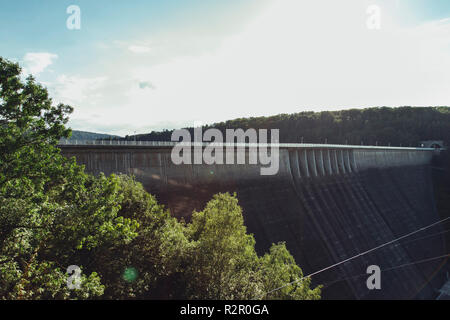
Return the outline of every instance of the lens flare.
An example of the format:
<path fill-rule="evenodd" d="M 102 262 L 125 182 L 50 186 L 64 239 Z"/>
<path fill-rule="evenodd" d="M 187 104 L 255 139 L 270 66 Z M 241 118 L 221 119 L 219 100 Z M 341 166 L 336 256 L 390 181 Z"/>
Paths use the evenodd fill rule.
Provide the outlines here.
<path fill-rule="evenodd" d="M 126 268 L 123 274 L 123 279 L 128 282 L 133 282 L 137 279 L 138 275 L 138 274 L 137 270 L 133 267 L 128 267 L 130 268 Z"/>

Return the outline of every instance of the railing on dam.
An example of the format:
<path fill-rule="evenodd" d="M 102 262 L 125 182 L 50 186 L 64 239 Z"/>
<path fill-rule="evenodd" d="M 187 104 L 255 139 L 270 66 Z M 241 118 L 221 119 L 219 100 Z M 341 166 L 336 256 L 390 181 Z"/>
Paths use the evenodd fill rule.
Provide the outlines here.
<path fill-rule="evenodd" d="M 229 143 L 207 142 L 185 142 L 163 141 L 147 141 L 113 140 L 66 140 L 64 139 L 59 142 L 59 146 L 109 146 L 152 147 L 167 147 L 182 146 L 193 147 L 200 146 L 204 147 L 208 146 L 227 147 L 246 147 L 250 148 L 259 147 L 297 148 L 309 148 L 332 149 L 362 149 L 385 150 L 398 150 L 435 151 L 435 148 L 406 147 L 394 146 L 381 146 L 359 145 L 333 144 L 301 143 Z"/>

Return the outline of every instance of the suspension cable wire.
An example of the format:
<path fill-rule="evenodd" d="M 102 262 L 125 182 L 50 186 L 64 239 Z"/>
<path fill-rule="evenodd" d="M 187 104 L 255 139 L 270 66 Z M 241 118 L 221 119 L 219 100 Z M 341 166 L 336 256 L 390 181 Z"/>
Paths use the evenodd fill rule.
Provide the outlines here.
<path fill-rule="evenodd" d="M 448 257 L 450 257 L 450 253 L 447 253 L 447 254 L 416 261 L 392 267 L 385 269 L 380 270 L 381 272 L 385 272 L 405 267 L 423 263 L 436 260 L 441 259 Z M 350 279 L 352 279 L 369 275 L 366 273 L 361 273 L 363 274 L 358 274 L 353 276 L 342 278 L 337 279 L 333 281 L 328 282 L 324 284 L 322 284 L 324 289 L 328 288 L 332 285 L 339 282 Z"/>
<path fill-rule="evenodd" d="M 311 273 L 298 279 L 288 283 L 284 285 L 269 291 L 265 293 L 263 297 L 267 296 L 269 294 L 282 289 L 288 286 L 303 280 L 303 279 L 308 278 L 323 272 L 331 269 L 369 253 L 387 246 L 398 241 L 408 237 L 414 234 L 421 232 L 437 225 L 445 221 L 450 220 L 450 217 L 448 217 L 421 228 L 402 236 L 387 242 L 365 251 L 344 260 L 319 270 Z"/>
<path fill-rule="evenodd" d="M 450 232 L 450 229 L 447 229 L 447 230 L 437 233 L 432 234 L 427 236 L 414 239 L 409 241 L 403 242 L 398 243 L 393 245 L 394 246 L 406 245 L 417 241 L 426 239 L 434 237 L 440 235 Z"/>
<path fill-rule="evenodd" d="M 402 245 L 406 245 L 417 241 L 426 239 L 434 237 L 440 235 L 450 232 L 450 229 L 443 229 L 445 230 L 437 233 L 435 233 L 429 234 L 423 237 L 415 238 L 414 238 L 411 240 L 403 242 L 392 244 L 393 247 L 396 247 Z M 450 223 L 450 221 L 446 221 L 448 222 L 443 222 L 442 225 L 444 225 L 448 223 Z"/>

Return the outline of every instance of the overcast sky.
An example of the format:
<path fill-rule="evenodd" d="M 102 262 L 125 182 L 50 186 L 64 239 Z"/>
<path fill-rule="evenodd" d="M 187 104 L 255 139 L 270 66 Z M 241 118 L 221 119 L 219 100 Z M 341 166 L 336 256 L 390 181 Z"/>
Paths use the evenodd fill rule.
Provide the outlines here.
<path fill-rule="evenodd" d="M 71 104 L 75 109 L 70 124 L 73 129 L 124 135 L 193 125 L 194 121 L 209 123 L 243 117 L 291 113 L 308 110 L 320 111 L 372 106 L 425 106 L 450 105 L 450 0 L 229 0 L 184 0 L 148 1 L 66 0 L 14 1 L 0 0 L 0 55 L 22 64 L 25 73 L 31 73 L 48 88 L 55 102 Z M 67 6 L 77 4 L 81 10 L 81 30 L 69 30 L 66 26 Z M 367 11 L 372 4 L 380 8 L 380 29 L 368 29 L 367 22 L 373 11 Z"/>

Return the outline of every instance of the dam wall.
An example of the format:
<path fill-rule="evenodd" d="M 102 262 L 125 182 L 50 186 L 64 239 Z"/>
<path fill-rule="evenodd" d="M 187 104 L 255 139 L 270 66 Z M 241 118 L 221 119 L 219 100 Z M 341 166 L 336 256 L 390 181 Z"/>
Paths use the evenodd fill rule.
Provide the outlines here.
<path fill-rule="evenodd" d="M 69 144 L 60 146 L 67 157 L 75 156 L 80 163 L 86 166 L 87 171 L 97 174 L 101 172 L 106 174 L 117 173 L 130 173 L 140 167 L 162 176 L 171 175 L 176 171 L 188 174 L 192 170 L 192 166 L 199 168 L 198 173 L 204 171 L 208 172 L 212 168 L 225 168 L 227 174 L 221 178 L 229 179 L 232 171 L 242 171 L 245 178 L 257 179 L 264 165 L 258 163 L 251 164 L 250 158 L 258 159 L 258 147 L 265 147 L 270 154 L 270 144 L 236 144 L 233 151 L 234 164 L 189 165 L 184 164 L 178 165 L 174 164 L 171 158 L 171 151 L 175 143 L 169 142 L 157 142 L 146 145 L 134 144 L 99 145 Z M 300 144 L 278 144 L 280 168 L 277 176 L 289 174 L 290 162 L 298 164 L 298 174 L 304 178 L 350 173 L 371 168 L 381 168 L 427 164 L 431 161 L 434 149 L 416 148 L 372 147 L 332 145 Z M 187 144 L 192 150 L 189 163 L 195 163 L 196 154 L 200 153 L 200 158 L 207 144 L 200 144 L 201 150 L 195 149 L 196 144 Z M 229 163 L 228 144 L 216 144 L 224 150 L 220 163 Z M 245 149 L 245 159 L 243 164 L 239 164 L 237 153 L 238 148 Z M 188 177 L 190 182 L 192 178 L 201 180 L 202 176 L 197 177 Z"/>
<path fill-rule="evenodd" d="M 261 164 L 248 164 L 253 151 L 247 150 L 244 164 L 187 164 L 175 165 L 171 159 L 172 144 L 165 143 L 148 145 L 61 145 L 62 153 L 68 157 L 76 157 L 78 163 L 85 165 L 87 171 L 97 175 L 101 172 L 106 174 L 117 173 L 132 174 L 177 217 L 184 217 L 188 220 L 193 210 L 201 210 L 213 194 L 220 192 L 236 192 L 243 211 L 245 223 L 249 232 L 255 235 L 257 249 L 260 254 L 266 252 L 272 243 L 283 241 L 305 274 L 317 271 L 440 220 L 435 208 L 429 163 L 433 155 L 432 149 L 292 144 L 279 144 L 279 170 L 276 175 L 268 176 L 261 175 Z M 441 226 L 436 226 L 428 233 L 415 236 L 377 250 L 313 277 L 313 284 L 324 284 L 323 297 L 341 299 L 432 299 L 443 282 L 444 272 L 449 266 L 440 260 L 419 264 L 415 262 L 447 253 L 443 236 L 424 237 L 442 232 Z M 382 270 L 381 290 L 368 290 L 366 283 L 368 266 L 376 264 Z"/>

